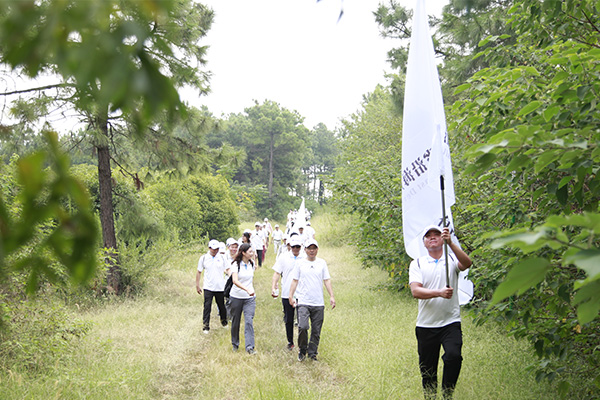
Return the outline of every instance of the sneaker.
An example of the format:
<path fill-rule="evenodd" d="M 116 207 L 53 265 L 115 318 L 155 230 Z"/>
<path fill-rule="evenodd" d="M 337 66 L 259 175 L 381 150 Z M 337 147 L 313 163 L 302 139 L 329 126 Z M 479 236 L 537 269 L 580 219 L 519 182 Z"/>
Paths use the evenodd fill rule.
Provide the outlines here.
<path fill-rule="evenodd" d="M 299 353 L 298 356 L 298 361 L 301 362 L 305 360 L 306 356 L 305 354 L 301 353 Z"/>
<path fill-rule="evenodd" d="M 247 353 L 250 355 L 255 355 L 257 353 L 255 349 L 253 348 L 251 348 L 247 350 Z"/>
<path fill-rule="evenodd" d="M 227 328 L 228 326 L 228 322 L 226 321 L 224 322 L 222 322 L 222 326 L 223 328 Z"/>
<path fill-rule="evenodd" d="M 292 351 L 294 348 L 295 347 L 293 343 L 288 343 L 287 346 L 287 350 Z"/>
<path fill-rule="evenodd" d="M 315 361 L 319 361 L 318 360 L 316 355 L 309 355 L 309 357 L 311 360 L 317 362 Z"/>
<path fill-rule="evenodd" d="M 203 332 L 204 334 L 208 334 L 209 333 L 209 329 L 204 329 Z"/>
<path fill-rule="evenodd" d="M 236 346 L 232 346 L 232 350 L 233 352 L 237 352 L 238 351 L 238 347 Z"/>

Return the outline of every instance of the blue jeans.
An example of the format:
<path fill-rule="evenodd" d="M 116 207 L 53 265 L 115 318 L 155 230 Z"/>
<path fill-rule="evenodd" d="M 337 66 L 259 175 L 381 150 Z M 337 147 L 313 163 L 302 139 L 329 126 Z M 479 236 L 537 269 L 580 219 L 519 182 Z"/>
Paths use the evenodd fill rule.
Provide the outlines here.
<path fill-rule="evenodd" d="M 245 325 L 244 324 L 245 345 L 246 351 L 254 349 L 255 345 L 253 322 L 254 314 L 255 316 L 256 301 L 255 297 L 245 299 L 241 299 L 233 297 L 230 297 L 232 322 L 231 327 L 231 339 L 233 348 L 237 350 L 240 344 L 239 333 L 242 312 L 243 312 Z"/>

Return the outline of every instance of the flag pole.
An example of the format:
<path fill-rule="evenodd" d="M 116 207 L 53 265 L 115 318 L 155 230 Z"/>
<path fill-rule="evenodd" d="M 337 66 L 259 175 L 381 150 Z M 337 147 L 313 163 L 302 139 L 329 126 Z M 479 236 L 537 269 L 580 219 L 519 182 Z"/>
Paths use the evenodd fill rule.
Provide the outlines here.
<path fill-rule="evenodd" d="M 440 186 L 442 205 L 442 213 L 443 217 L 442 222 L 442 229 L 446 227 L 446 217 L 444 185 L 444 176 L 440 174 Z M 445 263 L 446 283 L 446 287 L 450 287 L 449 282 L 448 259 L 448 245 L 445 239 L 443 242 L 444 248 Z"/>

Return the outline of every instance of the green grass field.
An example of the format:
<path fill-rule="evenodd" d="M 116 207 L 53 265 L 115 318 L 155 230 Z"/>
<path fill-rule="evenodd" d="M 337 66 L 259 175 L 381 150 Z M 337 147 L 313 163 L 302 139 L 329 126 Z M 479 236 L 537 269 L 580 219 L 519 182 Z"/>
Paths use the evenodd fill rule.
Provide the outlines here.
<path fill-rule="evenodd" d="M 215 304 L 212 313 L 211 330 L 208 335 L 202 334 L 202 297 L 195 292 L 195 267 L 204 248 L 195 248 L 173 255 L 158 277 L 152 279 L 145 296 L 115 302 L 82 314 L 80 318 L 93 322 L 93 329 L 70 353 L 60 358 L 52 368 L 37 374 L 10 371 L 0 374 L 0 399 L 341 399 L 422 399 L 414 330 L 418 302 L 406 294 L 377 289 L 387 279 L 384 271 L 361 268 L 351 247 L 322 247 L 318 255 L 328 261 L 337 303 L 335 310 L 326 309 L 318 362 L 297 362 L 297 353 L 287 351 L 280 299 L 270 298 L 270 286 L 274 256 L 270 250 L 265 266 L 256 272 L 257 310 L 254 324 L 258 354 L 251 356 L 242 351 L 235 353 L 231 350 L 229 329 L 221 328 Z M 526 346 L 490 327 L 476 327 L 468 316 L 463 315 L 464 357 L 463 367 L 454 399 L 551 399 L 559 397 L 547 383 L 537 383 L 526 368 L 532 357 Z"/>

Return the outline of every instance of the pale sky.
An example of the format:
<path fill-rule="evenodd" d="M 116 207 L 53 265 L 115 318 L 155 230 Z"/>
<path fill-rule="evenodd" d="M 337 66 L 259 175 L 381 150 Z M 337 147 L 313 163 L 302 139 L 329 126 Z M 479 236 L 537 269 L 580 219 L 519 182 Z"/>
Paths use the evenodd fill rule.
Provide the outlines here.
<path fill-rule="evenodd" d="M 256 101 L 273 100 L 288 109 L 298 111 L 305 119 L 305 125 L 310 128 L 323 121 L 329 129 L 334 129 L 338 122 L 358 110 L 364 94 L 373 91 L 377 83 L 386 84 L 385 72 L 393 72 L 386 60 L 388 51 L 399 44 L 393 40 L 381 38 L 373 14 L 381 0 L 247 0 L 198 0 L 215 10 L 214 24 L 202 44 L 210 45 L 207 68 L 212 72 L 210 95 L 199 97 L 191 91 L 182 92 L 182 97 L 193 106 L 206 105 L 217 117 L 231 113 L 240 113 Z M 427 13 L 437 13 L 448 0 L 428 0 Z M 412 9 L 417 0 L 401 0 L 400 3 Z M 345 12 L 338 23 L 341 8 Z"/>

